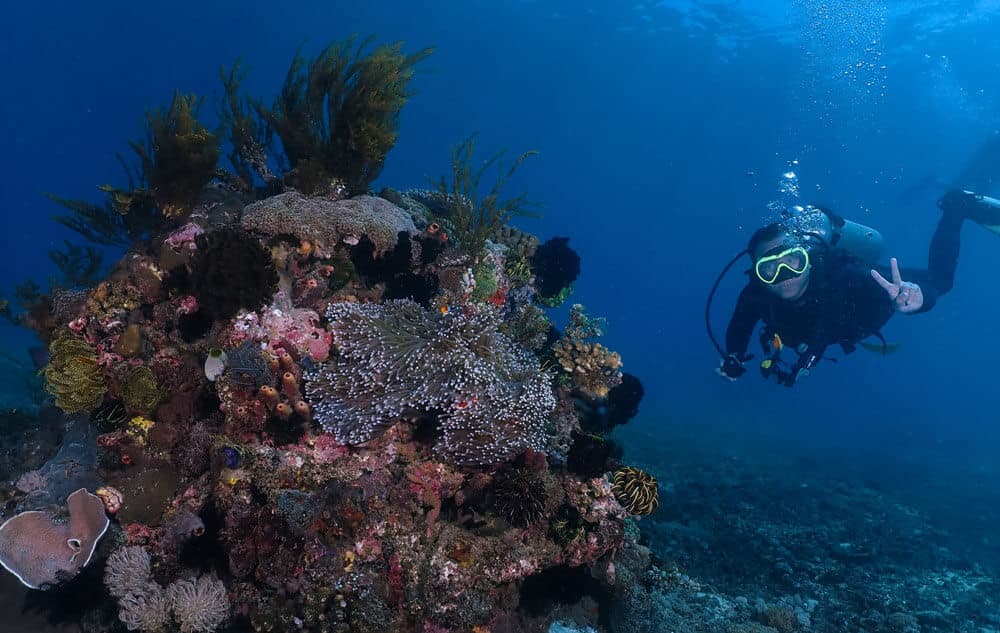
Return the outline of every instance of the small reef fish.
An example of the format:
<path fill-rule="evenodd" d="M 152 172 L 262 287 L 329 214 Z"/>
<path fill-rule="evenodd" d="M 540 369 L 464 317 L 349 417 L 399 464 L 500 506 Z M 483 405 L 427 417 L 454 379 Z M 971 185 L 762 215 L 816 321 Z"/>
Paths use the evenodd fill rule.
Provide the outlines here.
<path fill-rule="evenodd" d="M 783 348 L 783 343 L 779 335 L 775 333 L 771 341 L 771 345 L 774 351 L 781 351 Z"/>
<path fill-rule="evenodd" d="M 225 371 L 227 359 L 227 354 L 222 350 L 214 347 L 209 353 L 205 363 L 204 370 L 206 378 L 210 381 L 214 382 Z"/>

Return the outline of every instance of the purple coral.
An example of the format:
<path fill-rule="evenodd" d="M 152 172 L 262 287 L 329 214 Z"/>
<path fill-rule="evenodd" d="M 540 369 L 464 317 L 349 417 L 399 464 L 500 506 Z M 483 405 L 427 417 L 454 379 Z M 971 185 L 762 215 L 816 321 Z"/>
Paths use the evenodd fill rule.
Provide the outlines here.
<path fill-rule="evenodd" d="M 434 448 L 441 460 L 462 465 L 498 464 L 507 461 L 527 449 L 544 450 L 546 422 L 556 405 L 549 374 L 541 369 L 538 359 L 498 331 L 501 313 L 489 305 L 471 306 L 441 315 L 427 311 L 412 301 L 393 301 L 381 305 L 341 303 L 331 305 L 327 312 L 336 353 L 329 362 L 306 375 L 306 394 L 313 404 L 315 419 L 341 443 L 363 444 L 401 417 L 417 412 L 439 412 L 441 436 Z"/>

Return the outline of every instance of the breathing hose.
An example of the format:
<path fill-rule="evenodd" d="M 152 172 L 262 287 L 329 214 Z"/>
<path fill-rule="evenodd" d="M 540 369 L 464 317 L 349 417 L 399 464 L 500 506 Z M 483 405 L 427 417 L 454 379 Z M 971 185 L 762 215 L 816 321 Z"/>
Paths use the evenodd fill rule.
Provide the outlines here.
<path fill-rule="evenodd" d="M 737 261 L 749 252 L 745 249 L 740 252 L 721 270 L 710 291 L 705 306 L 705 322 L 707 334 L 722 359 L 726 356 L 726 352 L 713 334 L 710 315 L 711 306 L 716 292 L 722 280 L 728 272 Z"/>

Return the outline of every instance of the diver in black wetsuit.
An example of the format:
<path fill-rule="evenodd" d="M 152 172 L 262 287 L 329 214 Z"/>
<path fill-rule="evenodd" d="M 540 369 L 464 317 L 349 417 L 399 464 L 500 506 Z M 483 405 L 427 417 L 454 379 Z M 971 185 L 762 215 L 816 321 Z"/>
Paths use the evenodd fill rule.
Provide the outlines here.
<path fill-rule="evenodd" d="M 876 335 L 886 346 L 880 330 L 895 312 L 910 314 L 929 311 L 941 296 L 951 289 L 959 255 L 960 233 L 964 220 L 970 219 L 1000 234 L 1000 201 L 955 189 L 937 201 L 943 213 L 931 242 L 927 269 L 900 269 L 893 258 L 889 270 L 876 269 L 836 248 L 827 240 L 797 226 L 790 220 L 765 226 L 752 235 L 746 252 L 755 263 L 747 286 L 742 290 L 727 329 L 724 356 L 717 372 L 732 381 L 745 373 L 744 362 L 753 357 L 746 352 L 757 322 L 765 323 L 760 339 L 766 355 L 760 366 L 763 375 L 791 387 L 800 376 L 807 375 L 831 345 L 839 344 L 847 354 L 863 339 Z M 787 366 L 780 353 L 786 348 L 796 351 L 799 357 Z M 833 226 L 843 226 L 845 221 L 828 211 L 810 208 L 822 212 Z"/>

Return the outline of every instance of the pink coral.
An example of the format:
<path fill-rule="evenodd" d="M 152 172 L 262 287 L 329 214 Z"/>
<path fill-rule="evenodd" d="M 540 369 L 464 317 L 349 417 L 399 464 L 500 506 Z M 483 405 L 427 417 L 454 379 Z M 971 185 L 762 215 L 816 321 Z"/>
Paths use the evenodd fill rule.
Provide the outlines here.
<path fill-rule="evenodd" d="M 192 295 L 184 295 L 178 302 L 177 314 L 180 315 L 192 314 L 198 311 L 198 303 L 196 298 Z"/>
<path fill-rule="evenodd" d="M 326 464 L 331 463 L 348 454 L 349 448 L 337 442 L 332 436 L 326 434 L 322 434 L 311 439 L 312 445 L 312 459 L 319 464 Z"/>
<path fill-rule="evenodd" d="M 571 479 L 565 480 L 564 484 L 569 500 L 585 521 L 592 523 L 597 523 L 607 518 L 623 519 L 627 514 L 615 497 L 612 491 L 610 482 L 605 478 L 595 478 L 588 481 L 582 481 Z"/>
<path fill-rule="evenodd" d="M 259 315 L 255 312 L 241 312 L 230 322 L 229 326 L 220 333 L 218 341 L 220 347 L 227 348 L 239 347 L 244 341 L 261 341 L 267 338 L 267 330 L 261 324 Z"/>
<path fill-rule="evenodd" d="M 265 311 L 262 324 L 267 330 L 270 341 L 286 341 L 292 345 L 299 354 L 309 356 L 313 361 L 322 362 L 328 359 L 332 336 L 330 332 L 320 326 L 318 314 L 314 310 L 296 308 L 289 310 L 281 310 L 274 307 Z"/>
<path fill-rule="evenodd" d="M 453 497 L 465 479 L 461 473 L 454 472 L 443 463 L 423 462 L 411 466 L 406 472 L 406 476 L 409 482 L 409 490 L 418 497 L 423 505 L 430 506 L 427 516 L 427 537 L 432 538 L 435 522 L 440 514 L 442 506 L 442 500 Z"/>
<path fill-rule="evenodd" d="M 172 249 L 176 252 L 180 252 L 185 249 L 191 250 L 195 250 L 195 238 L 204 232 L 201 227 L 193 223 L 187 223 L 172 233 L 164 240 L 164 244 Z"/>

